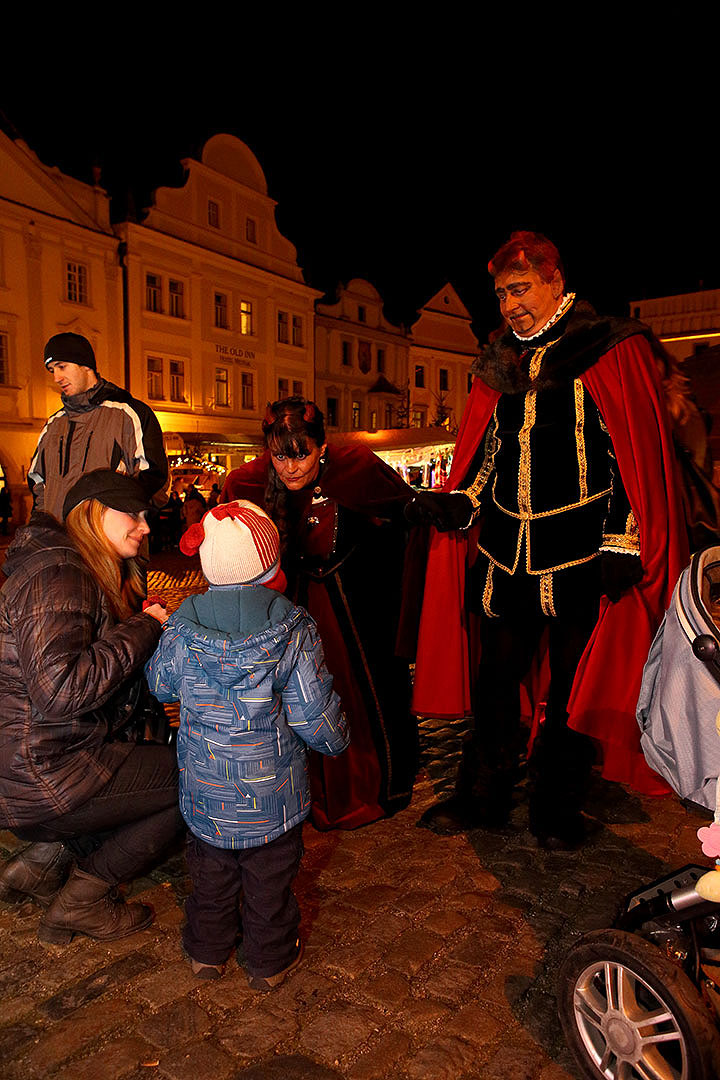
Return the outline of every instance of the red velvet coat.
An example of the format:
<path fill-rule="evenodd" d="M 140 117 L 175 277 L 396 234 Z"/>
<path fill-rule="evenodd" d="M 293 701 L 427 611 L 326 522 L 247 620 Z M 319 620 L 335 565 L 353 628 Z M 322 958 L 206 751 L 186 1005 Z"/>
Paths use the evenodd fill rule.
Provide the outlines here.
<path fill-rule="evenodd" d="M 625 782 L 648 794 L 668 791 L 663 781 L 647 766 L 641 752 L 635 711 L 643 668 L 653 637 L 670 601 L 674 584 L 689 559 L 673 449 L 661 386 L 651 348 L 644 336 L 634 334 L 615 345 L 581 375 L 609 430 L 624 485 L 640 532 L 644 579 L 614 604 L 602 596 L 598 621 L 578 667 L 568 705 L 570 726 L 599 740 L 603 749 L 603 773 L 608 779 Z M 434 533 L 431 541 L 418 646 L 413 706 L 417 714 L 458 718 L 471 712 L 467 614 L 464 609 L 465 567 L 473 532 Z M 463 481 L 487 427 L 499 394 L 476 378 L 463 418 L 447 487 L 450 491 Z"/>

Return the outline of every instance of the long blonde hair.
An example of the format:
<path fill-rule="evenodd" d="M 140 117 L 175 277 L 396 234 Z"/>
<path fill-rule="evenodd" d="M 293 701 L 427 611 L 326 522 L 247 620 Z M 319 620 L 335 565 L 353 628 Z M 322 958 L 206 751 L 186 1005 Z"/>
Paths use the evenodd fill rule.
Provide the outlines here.
<path fill-rule="evenodd" d="M 103 518 L 107 508 L 96 499 L 89 499 L 80 503 L 69 512 L 65 521 L 65 527 L 81 557 L 102 590 L 115 620 L 123 620 L 140 610 L 144 593 L 144 589 L 141 571 L 135 559 L 122 559 L 115 551 L 103 531 Z"/>

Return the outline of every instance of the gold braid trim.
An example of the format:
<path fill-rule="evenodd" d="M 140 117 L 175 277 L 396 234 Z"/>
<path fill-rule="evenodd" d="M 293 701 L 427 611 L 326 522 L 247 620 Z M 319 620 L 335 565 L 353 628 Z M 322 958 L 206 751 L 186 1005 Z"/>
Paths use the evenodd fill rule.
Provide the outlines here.
<path fill-rule="evenodd" d="M 584 409 L 584 388 L 580 379 L 575 379 L 574 384 L 574 390 L 576 421 L 575 426 L 576 451 L 578 465 L 579 497 L 581 502 L 585 501 L 588 495 L 587 474 L 587 461 L 584 431 L 585 416 Z"/>
<path fill-rule="evenodd" d="M 552 573 L 544 573 L 540 578 L 540 601 L 543 614 L 551 617 L 555 617 L 557 613 L 554 607 L 553 586 L 553 580 Z"/>
<path fill-rule="evenodd" d="M 525 397 L 525 408 L 524 421 L 518 436 L 520 451 L 518 471 L 518 504 L 521 515 L 531 513 L 531 454 L 530 443 L 531 433 L 536 417 L 536 391 L 528 391 Z"/>
<path fill-rule="evenodd" d="M 491 604 L 493 589 L 493 575 L 494 567 L 492 562 L 489 562 L 487 572 L 482 601 L 483 605 L 483 609 L 486 615 L 493 618 L 498 616 L 491 610 Z"/>
<path fill-rule="evenodd" d="M 469 498 L 474 508 L 473 516 L 481 507 L 480 497 L 495 466 L 495 457 L 500 444 L 496 437 L 498 423 L 496 406 L 493 415 L 493 427 L 488 432 L 486 440 L 486 451 L 483 463 L 474 480 L 468 488 L 458 490 Z"/>
<path fill-rule="evenodd" d="M 641 550 L 639 528 L 631 510 L 626 521 L 626 529 L 624 534 L 604 534 L 603 541 L 600 551 L 612 551 L 640 555 Z"/>

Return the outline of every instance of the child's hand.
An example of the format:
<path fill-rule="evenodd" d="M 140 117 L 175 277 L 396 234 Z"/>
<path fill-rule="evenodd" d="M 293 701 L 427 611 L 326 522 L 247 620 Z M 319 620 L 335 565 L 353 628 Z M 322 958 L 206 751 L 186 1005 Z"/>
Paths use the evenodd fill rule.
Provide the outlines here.
<path fill-rule="evenodd" d="M 154 598 L 143 601 L 143 613 L 149 615 L 154 618 L 163 625 L 167 622 L 168 614 L 164 605 Z"/>

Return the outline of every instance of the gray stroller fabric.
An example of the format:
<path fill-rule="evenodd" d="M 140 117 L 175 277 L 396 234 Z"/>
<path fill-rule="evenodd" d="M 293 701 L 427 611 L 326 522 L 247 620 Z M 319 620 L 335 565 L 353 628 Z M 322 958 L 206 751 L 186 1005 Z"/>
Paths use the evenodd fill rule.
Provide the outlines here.
<path fill-rule="evenodd" d="M 662 776 L 681 796 L 715 811 L 717 778 L 720 771 L 720 734 L 717 726 L 720 715 L 720 632 L 709 614 L 710 600 L 720 596 L 720 547 L 712 547 L 696 554 L 678 580 L 670 606 L 654 640 L 645 666 L 636 715 L 641 729 L 641 746 L 647 763 Z M 692 650 L 693 641 L 700 635 L 710 635 L 718 644 L 718 666 L 714 667 L 696 658 Z"/>

